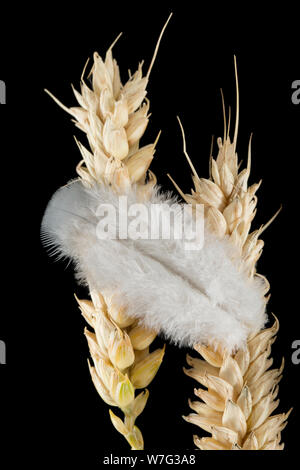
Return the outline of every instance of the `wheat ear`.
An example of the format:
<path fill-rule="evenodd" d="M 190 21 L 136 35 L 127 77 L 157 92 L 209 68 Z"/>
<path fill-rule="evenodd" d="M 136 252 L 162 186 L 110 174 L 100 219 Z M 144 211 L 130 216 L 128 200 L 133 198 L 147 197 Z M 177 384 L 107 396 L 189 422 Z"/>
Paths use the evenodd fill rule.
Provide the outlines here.
<path fill-rule="evenodd" d="M 85 186 L 90 187 L 99 183 L 110 185 L 116 192 L 125 194 L 133 184 L 137 185 L 141 200 L 148 199 L 156 182 L 155 174 L 147 170 L 154 156 L 156 141 L 139 149 L 139 142 L 148 124 L 149 100 L 145 98 L 148 81 L 162 35 L 172 15 L 171 14 L 161 31 L 150 66 L 145 77 L 142 72 L 143 63 L 139 64 L 137 71 L 122 85 L 118 65 L 112 54 L 112 48 L 116 41 L 109 47 L 104 60 L 95 52 L 91 73 L 92 89 L 87 86 L 84 80 L 85 68 L 81 78 L 81 94 L 72 87 L 79 106 L 69 108 L 64 105 L 46 89 L 54 101 L 74 118 L 75 125 L 85 133 L 89 143 L 90 151 L 77 141 L 82 158 L 76 169 L 80 179 Z M 96 389 L 103 400 L 111 406 L 118 406 L 124 412 L 124 422 L 109 409 L 111 420 L 114 426 L 126 439 L 133 450 L 142 450 L 144 446 L 142 433 L 135 424 L 136 419 L 145 407 L 149 393 L 147 389 L 135 397 L 135 390 L 147 387 L 154 377 L 163 359 L 165 347 L 150 353 L 148 348 L 156 336 L 156 332 L 143 329 L 133 319 L 129 318 L 123 306 L 114 304 L 114 292 L 90 292 L 91 300 L 77 300 L 84 318 L 95 332 L 84 329 L 94 366 L 89 365 L 91 376 Z"/>
<path fill-rule="evenodd" d="M 204 450 L 282 450 L 284 445 L 281 441 L 281 431 L 285 427 L 288 414 L 271 415 L 280 402 L 276 399 L 284 363 L 277 369 L 270 370 L 273 361 L 269 356 L 279 325 L 277 319 L 272 327 L 258 331 L 251 335 L 245 348 L 230 355 L 217 344 L 213 347 L 199 344 L 193 347 L 204 359 L 187 357 L 187 361 L 191 368 L 183 371 L 188 375 L 194 378 L 205 388 L 195 389 L 195 394 L 201 401 L 188 402 L 195 413 L 189 414 L 184 420 L 197 425 L 209 433 L 211 437 L 202 437 L 194 436 L 194 442 L 197 447 Z M 251 139 L 250 137 L 247 167 L 240 172 L 236 150 L 239 116 L 239 96 L 236 61 L 234 57 L 236 82 L 237 108 L 233 143 L 229 136 L 230 118 L 227 129 L 224 101 L 222 93 L 224 120 L 224 137 L 217 140 L 219 151 L 216 159 L 210 156 L 210 179 L 199 178 L 186 151 L 184 138 L 184 151 L 192 169 L 195 189 L 191 194 L 181 194 L 188 203 L 204 205 L 206 222 L 219 237 L 228 237 L 237 248 L 245 270 L 251 278 L 259 275 L 265 285 L 264 294 L 267 303 L 269 287 L 267 279 L 256 272 L 256 263 L 262 253 L 263 241 L 258 238 L 273 219 L 257 230 L 250 232 L 251 224 L 256 212 L 257 197 L 256 193 L 261 183 L 248 186 L 251 162 Z"/>
<path fill-rule="evenodd" d="M 143 329 L 127 316 L 123 309 L 113 303 L 113 298 L 105 299 L 101 294 L 91 291 L 91 300 L 77 300 L 83 315 L 88 324 L 93 328 L 94 332 L 85 328 L 85 334 L 94 366 L 89 365 L 91 376 L 96 389 L 101 397 L 108 405 L 119 407 L 124 413 L 124 422 L 109 409 L 112 424 L 126 439 L 133 450 L 142 450 L 144 445 L 141 431 L 135 424 L 135 420 L 142 412 L 146 404 L 149 394 L 147 389 L 135 397 L 135 390 L 147 387 L 154 377 L 162 361 L 165 348 L 149 353 L 149 346 L 157 336 L 155 332 Z"/>

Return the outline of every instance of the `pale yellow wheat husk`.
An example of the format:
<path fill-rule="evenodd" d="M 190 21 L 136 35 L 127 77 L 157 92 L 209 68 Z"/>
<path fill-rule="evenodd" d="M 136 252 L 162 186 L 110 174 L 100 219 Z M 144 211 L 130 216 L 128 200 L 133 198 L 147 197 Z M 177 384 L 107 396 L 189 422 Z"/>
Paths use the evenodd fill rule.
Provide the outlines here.
<path fill-rule="evenodd" d="M 141 201 L 148 198 L 156 181 L 154 174 L 148 170 L 154 155 L 156 142 L 140 148 L 139 142 L 145 131 L 149 118 L 149 101 L 146 97 L 146 89 L 149 77 L 163 32 L 171 16 L 170 15 L 161 33 L 147 74 L 143 77 L 142 62 L 134 74 L 129 73 L 129 79 L 123 86 L 121 82 L 119 68 L 112 54 L 113 43 L 107 52 L 104 61 L 96 52 L 93 58 L 94 62 L 90 73 L 92 88 L 86 85 L 83 72 L 81 79 L 81 94 L 73 88 L 79 106 L 69 108 L 65 106 L 47 90 L 48 94 L 66 111 L 74 118 L 75 125 L 87 135 L 90 151 L 76 140 L 83 158 L 76 169 L 83 184 L 90 187 L 96 184 L 107 184 L 120 194 L 125 193 L 133 184 L 137 185 Z M 144 446 L 142 433 L 135 424 L 136 419 L 144 409 L 149 393 L 147 389 L 135 397 L 135 390 L 147 387 L 157 372 L 163 359 L 165 347 L 149 353 L 149 347 L 156 336 L 156 332 L 143 329 L 134 320 L 129 317 L 124 306 L 114 303 L 114 292 L 90 292 L 91 300 L 77 300 L 83 316 L 93 331 L 84 329 L 94 366 L 89 365 L 91 376 L 97 392 L 108 405 L 120 408 L 124 414 L 124 421 L 109 410 L 111 420 L 114 426 L 126 439 L 133 450 L 142 450 Z"/>
<path fill-rule="evenodd" d="M 282 450 L 284 445 L 281 441 L 281 432 L 285 426 L 289 413 L 272 415 L 280 402 L 277 398 L 278 387 L 284 364 L 278 369 L 270 369 L 273 361 L 270 357 L 271 346 L 280 327 L 277 318 L 273 326 L 256 332 L 249 337 L 246 348 L 230 355 L 217 344 L 210 346 L 197 344 L 194 348 L 203 359 L 187 356 L 187 361 L 191 369 L 184 369 L 186 374 L 197 380 L 204 388 L 195 389 L 195 394 L 201 401 L 189 401 L 190 407 L 194 412 L 185 417 L 187 421 L 196 425 L 209 433 L 209 437 L 194 436 L 194 445 L 203 450 Z M 269 287 L 267 280 L 256 272 L 256 264 L 262 252 L 263 241 L 258 238 L 269 223 L 251 232 L 251 224 L 256 212 L 257 197 L 256 193 L 261 183 L 248 186 L 251 161 L 251 137 L 249 144 L 247 167 L 240 171 L 236 149 L 239 115 L 239 99 L 236 60 L 235 62 L 237 101 L 237 109 L 233 143 L 229 136 L 229 123 L 227 129 L 223 94 L 222 96 L 224 115 L 224 137 L 217 140 L 219 151 L 216 159 L 210 156 L 210 178 L 206 179 L 199 177 L 186 152 L 184 140 L 184 151 L 193 171 L 193 180 L 195 188 L 191 194 L 181 194 L 188 203 L 204 205 L 206 222 L 220 238 L 227 236 L 237 248 L 249 277 L 259 276 L 265 283 L 265 298 L 267 303 Z"/>

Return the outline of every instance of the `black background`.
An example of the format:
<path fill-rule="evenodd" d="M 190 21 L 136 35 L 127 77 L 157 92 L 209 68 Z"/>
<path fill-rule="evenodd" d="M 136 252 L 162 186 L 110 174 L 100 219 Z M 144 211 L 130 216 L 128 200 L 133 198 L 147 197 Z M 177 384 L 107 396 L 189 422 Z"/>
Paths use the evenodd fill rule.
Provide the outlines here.
<path fill-rule="evenodd" d="M 278 367 L 283 355 L 287 360 L 280 391 L 280 412 L 295 407 L 283 436 L 286 446 L 285 455 L 296 453 L 298 442 L 297 424 L 300 419 L 298 381 L 300 367 L 292 364 L 292 342 L 300 337 L 298 297 L 299 288 L 298 217 L 299 195 L 299 136 L 300 107 L 291 102 L 291 83 L 300 77 L 299 46 L 296 39 L 300 13 L 288 5 L 263 13 L 259 6 L 245 5 L 241 9 L 212 5 L 207 9 L 192 2 L 184 2 L 182 6 L 150 3 L 105 5 L 98 1 L 79 5 L 62 3 L 49 6 L 19 7 L 2 18 L 7 27 L 1 31 L 1 78 L 7 85 L 7 104 L 0 108 L 1 128 L 2 252 L 2 299 L 0 338 L 7 344 L 7 364 L 0 366 L 1 426 L 2 461 L 6 455 L 8 469 L 17 461 L 30 462 L 34 468 L 43 462 L 75 464 L 101 463 L 101 455 L 111 452 L 125 454 L 129 445 L 111 426 L 107 407 L 98 396 L 90 380 L 87 365 L 88 350 L 83 335 L 84 322 L 79 313 L 73 294 L 85 297 L 85 292 L 75 284 L 71 268 L 48 257 L 39 240 L 39 228 L 44 209 L 54 191 L 74 176 L 79 154 L 72 136 L 76 135 L 84 142 L 85 138 L 73 125 L 68 116 L 52 102 L 42 89 L 48 88 L 68 106 L 75 105 L 70 83 L 77 87 L 85 61 L 96 50 L 102 55 L 121 30 L 125 33 L 114 48 L 124 83 L 129 67 L 133 72 L 142 58 L 149 64 L 159 32 L 170 11 L 175 13 L 164 35 L 148 88 L 152 116 L 142 143 L 151 143 L 161 128 L 162 132 L 152 168 L 165 189 L 173 189 L 166 175 L 168 171 L 186 193 L 191 187 L 190 171 L 182 153 L 182 143 L 176 115 L 180 115 L 185 129 L 189 153 L 200 175 L 207 177 L 211 135 L 220 136 L 223 132 L 220 86 L 224 91 L 226 104 L 235 108 L 235 92 L 233 54 L 237 55 L 240 89 L 240 123 L 238 150 L 240 158 L 246 159 L 249 134 L 254 131 L 252 152 L 253 156 L 251 183 L 264 179 L 259 192 L 258 213 L 254 223 L 255 229 L 267 221 L 282 203 L 284 210 L 263 236 L 266 245 L 257 269 L 270 280 L 272 296 L 267 311 L 277 314 L 281 325 L 278 338 L 273 347 L 274 366 Z M 149 385 L 150 396 L 146 409 L 136 422 L 143 432 L 146 450 L 182 452 L 194 449 L 191 435 L 203 433 L 180 417 L 189 412 L 187 399 L 192 397 L 196 383 L 182 373 L 186 351 L 168 344 L 163 363 L 154 381 Z M 164 342 L 157 338 L 154 345 L 159 346 Z"/>

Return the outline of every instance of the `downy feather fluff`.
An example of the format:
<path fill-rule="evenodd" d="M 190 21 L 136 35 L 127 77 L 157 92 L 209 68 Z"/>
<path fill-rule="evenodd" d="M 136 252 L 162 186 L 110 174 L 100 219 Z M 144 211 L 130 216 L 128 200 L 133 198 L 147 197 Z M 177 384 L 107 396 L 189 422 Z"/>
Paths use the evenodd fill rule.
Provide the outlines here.
<path fill-rule="evenodd" d="M 244 272 L 235 250 L 226 239 L 219 240 L 204 226 L 204 245 L 198 250 L 186 250 L 186 239 L 100 239 L 97 235 L 96 227 L 99 220 L 97 209 L 106 204 L 114 207 L 118 216 L 123 216 L 119 212 L 119 196 L 104 184 L 99 184 L 87 189 L 80 180 L 75 180 L 58 190 L 51 199 L 45 213 L 42 225 L 42 236 L 44 243 L 52 248 L 53 253 L 74 260 L 78 280 L 93 289 L 103 292 L 117 291 L 116 300 L 127 307 L 128 315 L 138 319 L 143 326 L 156 330 L 175 343 L 184 346 L 192 346 L 196 343 L 212 344 L 216 341 L 231 351 L 244 346 L 248 335 L 264 326 L 266 319 L 263 287 L 259 279 L 249 280 Z M 156 186 L 149 201 L 143 203 L 149 215 L 152 205 L 163 204 L 170 207 L 177 201 L 168 194 L 162 194 Z M 140 202 L 137 189 L 133 186 L 127 194 L 127 206 Z M 172 227 L 178 228 L 182 222 L 182 205 L 178 205 L 172 223 Z M 159 219 L 146 217 L 141 220 L 145 229 L 154 229 L 153 224 L 159 224 Z M 167 217 L 167 213 L 162 210 L 161 217 Z M 115 220 L 110 220 L 110 225 L 114 224 Z"/>

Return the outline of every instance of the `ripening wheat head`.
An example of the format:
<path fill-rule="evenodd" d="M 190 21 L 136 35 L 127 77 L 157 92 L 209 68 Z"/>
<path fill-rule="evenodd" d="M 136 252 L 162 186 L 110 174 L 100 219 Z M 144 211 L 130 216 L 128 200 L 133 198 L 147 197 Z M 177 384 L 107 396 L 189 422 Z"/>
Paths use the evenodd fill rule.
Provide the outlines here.
<path fill-rule="evenodd" d="M 103 61 L 98 53 L 94 53 L 92 68 L 90 72 L 92 89 L 84 82 L 84 72 L 81 78 L 81 94 L 72 87 L 79 106 L 67 108 L 48 91 L 47 92 L 59 105 L 74 118 L 75 125 L 85 133 L 91 150 L 89 150 L 77 141 L 81 153 L 82 159 L 77 167 L 77 172 L 85 185 L 91 186 L 97 182 L 101 182 L 111 185 L 117 192 L 128 190 L 132 184 L 136 183 L 142 186 L 142 192 L 147 194 L 157 182 L 152 172 L 148 173 L 149 181 L 145 183 L 148 168 L 154 156 L 156 142 L 139 148 L 139 142 L 145 131 L 149 120 L 149 109 L 150 103 L 146 96 L 146 89 L 151 68 L 149 68 L 147 74 L 143 76 L 143 62 L 140 63 L 135 73 L 129 76 L 128 80 L 124 85 L 121 83 L 119 67 L 112 55 L 112 45 L 108 50 Z"/>
<path fill-rule="evenodd" d="M 277 399 L 278 386 L 283 368 L 283 362 L 279 369 L 270 370 L 273 361 L 270 357 L 271 347 L 279 327 L 277 318 L 275 324 L 270 328 L 255 332 L 249 336 L 247 344 L 244 348 L 229 354 L 216 343 L 215 348 L 199 344 L 194 347 L 204 359 L 193 358 L 187 355 L 187 361 L 191 368 L 184 370 L 186 374 L 194 378 L 205 388 L 195 389 L 195 394 L 202 400 L 189 403 L 195 412 L 184 418 L 210 433 L 211 437 L 202 437 L 194 436 L 194 441 L 198 448 L 205 450 L 281 450 L 284 446 L 281 442 L 281 432 L 285 425 L 289 413 L 272 415 L 279 403 Z M 262 252 L 263 242 L 259 237 L 263 231 L 271 222 L 277 214 L 265 225 L 251 232 L 251 223 L 255 217 L 257 200 L 256 192 L 261 183 L 248 185 L 251 163 L 251 137 L 249 144 L 247 167 L 241 171 L 236 149 L 239 115 L 239 99 L 237 73 L 235 60 L 237 103 L 237 113 L 233 141 L 231 142 L 226 124 L 226 116 L 223 97 L 224 125 L 224 137 L 217 140 L 219 151 L 216 159 L 210 157 L 210 175 L 209 179 L 199 177 L 187 154 L 193 173 L 194 189 L 191 194 L 181 194 L 188 203 L 204 204 L 206 224 L 220 239 L 227 237 L 237 249 L 235 253 L 241 258 L 243 268 L 250 278 L 260 277 L 265 284 L 264 299 L 267 304 L 269 287 L 267 279 L 256 272 L 256 264 Z"/>
<path fill-rule="evenodd" d="M 153 173 L 148 169 L 154 155 L 156 142 L 140 148 L 139 142 L 145 131 L 149 120 L 149 101 L 146 97 L 146 89 L 161 37 L 170 17 L 161 32 L 147 75 L 143 76 L 141 63 L 125 84 L 121 83 L 119 67 L 112 55 L 112 48 L 116 40 L 108 50 L 104 60 L 95 52 L 90 73 L 91 79 L 91 89 L 84 81 L 85 68 L 81 78 L 81 92 L 73 90 L 79 106 L 68 108 L 64 105 L 48 91 L 47 92 L 58 104 L 74 118 L 75 125 L 86 134 L 90 150 L 77 141 L 82 158 L 76 169 L 81 182 L 87 189 L 104 185 L 118 194 L 126 193 L 134 186 L 139 200 L 147 200 L 151 195 L 156 179 Z M 141 450 L 144 446 L 142 433 L 135 424 L 136 419 L 144 409 L 149 393 L 147 389 L 135 397 L 135 390 L 147 387 L 154 377 L 160 366 L 164 355 L 164 348 L 149 352 L 149 347 L 157 335 L 156 331 L 142 328 L 135 319 L 130 318 L 125 306 L 115 301 L 114 291 L 97 292 L 90 287 L 91 300 L 77 300 L 83 316 L 93 331 L 84 329 L 94 366 L 89 365 L 91 377 L 97 391 L 105 403 L 121 409 L 124 414 L 124 422 L 109 409 L 111 420 L 114 426 L 126 439 L 133 450 Z"/>
<path fill-rule="evenodd" d="M 110 410 L 110 415 L 113 425 L 126 439 L 133 450 L 141 450 L 144 446 L 142 433 L 135 423 L 136 418 L 141 414 L 147 402 L 149 394 L 147 388 L 135 397 L 135 390 L 147 387 L 157 373 L 164 355 L 164 348 L 149 352 L 149 347 L 156 337 L 156 333 L 142 328 L 133 320 L 127 316 L 123 308 L 115 304 L 113 297 L 104 299 L 101 294 L 91 291 L 92 300 L 77 300 L 83 316 L 93 331 L 85 329 L 85 334 L 94 366 L 89 365 L 90 374 L 95 387 L 103 401 L 111 406 L 120 408 L 124 414 L 124 422 Z"/>

